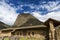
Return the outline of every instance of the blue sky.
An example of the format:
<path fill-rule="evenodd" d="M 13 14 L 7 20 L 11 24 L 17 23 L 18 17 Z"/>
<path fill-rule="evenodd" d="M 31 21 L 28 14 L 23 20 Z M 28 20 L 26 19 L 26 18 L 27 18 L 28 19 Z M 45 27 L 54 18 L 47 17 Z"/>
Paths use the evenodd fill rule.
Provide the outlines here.
<path fill-rule="evenodd" d="M 7 0 L 9 1 L 5 1 L 9 4 L 13 4 L 11 5 L 10 6 L 18 8 L 17 11 L 17 13 L 29 12 L 30 13 L 36 11 L 40 11 L 42 16 L 43 15 L 44 15 L 48 13 L 48 12 L 52 12 L 46 8 L 42 8 L 41 6 L 48 5 L 48 6 L 52 6 L 53 5 L 51 4 L 55 5 L 54 2 L 58 2 L 60 1 L 58 0 L 49 0 L 51 1 L 47 0 L 43 1 L 45 0 L 33 0 L 35 1 L 31 0 Z M 56 6 L 60 4 L 59 2 L 58 4 Z M 50 3 L 49 4 L 49 2 L 50 2 Z M 54 3 L 52 3 L 52 2 L 53 2 Z M 19 7 L 20 7 L 20 8 L 19 9 Z M 53 11 L 54 11 L 54 10 L 53 9 Z"/>
<path fill-rule="evenodd" d="M 47 20 L 48 18 L 52 18 L 60 21 L 60 1 L 58 0 L 0 0 L 0 21 L 1 21 L 9 25 L 13 25 L 17 17 L 20 13 L 29 13 L 36 17 L 37 19 L 43 22 Z"/>

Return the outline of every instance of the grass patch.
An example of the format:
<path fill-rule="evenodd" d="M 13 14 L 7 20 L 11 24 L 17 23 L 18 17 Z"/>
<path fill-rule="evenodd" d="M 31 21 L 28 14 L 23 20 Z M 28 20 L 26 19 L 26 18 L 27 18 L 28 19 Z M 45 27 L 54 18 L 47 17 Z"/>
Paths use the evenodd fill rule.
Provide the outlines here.
<path fill-rule="evenodd" d="M 27 40 L 27 38 L 24 38 L 22 37 L 18 40 Z"/>
<path fill-rule="evenodd" d="M 7 37 L 5 37 L 4 40 L 9 40 L 9 38 Z"/>
<path fill-rule="evenodd" d="M 32 38 L 20 37 L 19 40 L 45 40 L 42 38 Z M 9 40 L 9 38 L 7 37 L 5 37 L 4 40 Z"/>
<path fill-rule="evenodd" d="M 36 38 L 22 38 L 24 37 L 20 38 L 20 40 L 43 40 L 39 38 L 40 39 Z"/>

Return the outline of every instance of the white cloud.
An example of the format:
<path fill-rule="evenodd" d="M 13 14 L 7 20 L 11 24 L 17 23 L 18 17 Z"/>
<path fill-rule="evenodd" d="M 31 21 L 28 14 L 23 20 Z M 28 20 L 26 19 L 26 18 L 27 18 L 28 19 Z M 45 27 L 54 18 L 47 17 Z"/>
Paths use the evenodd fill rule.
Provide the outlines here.
<path fill-rule="evenodd" d="M 1 2 L 0 1 L 1 6 L 0 4 L 0 19 L 1 17 L 0 21 L 4 22 L 4 23 L 9 25 L 13 25 L 16 19 L 16 18 L 18 15 L 16 12 L 15 8 L 11 7 L 10 5 L 4 2 L 4 0 Z"/>
<path fill-rule="evenodd" d="M 48 11 L 54 11 L 54 10 L 58 10 L 60 8 L 60 4 L 59 3 L 60 3 L 60 1 L 48 1 L 47 3 L 44 1 L 42 3 L 44 3 L 44 4 L 41 4 L 41 3 L 39 5 L 35 5 L 35 4 L 24 4 L 24 6 L 29 6 L 31 9 L 39 10 L 41 7 L 42 9 L 47 9 Z M 46 3 L 46 4 L 45 3 Z M 58 4 L 59 4 L 59 5 Z"/>
<path fill-rule="evenodd" d="M 29 11 L 25 11 L 22 13 L 31 13 Z"/>
<path fill-rule="evenodd" d="M 46 15 L 41 15 L 41 12 L 39 11 L 38 12 L 35 11 L 35 12 L 32 12 L 33 16 L 35 16 L 37 19 L 39 19 L 40 21 L 45 22 L 47 19 L 52 18 L 60 21 L 60 5 L 58 1 L 55 2 L 53 1 L 53 2 L 48 2 L 48 4 L 40 5 L 40 7 L 42 7 L 43 9 L 46 8 L 48 11 L 52 11 L 46 14 Z M 54 10 L 57 10 L 57 11 L 54 11 Z M 50 4 L 48 5 L 48 4 Z M 59 4 L 59 5 L 58 4 Z"/>
<path fill-rule="evenodd" d="M 36 12 L 31 13 L 34 15 L 32 16 L 34 16 L 41 21 L 44 22 L 48 19 L 51 18 L 55 19 L 60 21 L 60 11 L 56 11 L 58 12 L 53 12 L 49 13 L 46 15 L 40 15 L 40 13 Z"/>
<path fill-rule="evenodd" d="M 60 8 L 59 6 L 60 4 L 59 4 L 59 1 L 49 1 L 47 4 L 42 5 L 43 8 L 46 8 L 48 11 L 53 11 L 57 9 Z M 59 4 L 59 5 L 58 5 Z"/>

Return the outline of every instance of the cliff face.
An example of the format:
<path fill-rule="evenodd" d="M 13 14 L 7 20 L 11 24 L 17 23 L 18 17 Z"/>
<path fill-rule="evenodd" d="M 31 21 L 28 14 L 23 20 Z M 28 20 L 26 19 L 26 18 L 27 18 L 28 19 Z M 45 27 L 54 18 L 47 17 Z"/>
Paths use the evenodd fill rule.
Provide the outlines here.
<path fill-rule="evenodd" d="M 19 14 L 13 26 L 22 26 L 20 27 L 24 26 L 28 26 L 35 25 L 39 25 L 43 23 L 30 14 L 26 14 L 22 13 L 24 14 Z"/>

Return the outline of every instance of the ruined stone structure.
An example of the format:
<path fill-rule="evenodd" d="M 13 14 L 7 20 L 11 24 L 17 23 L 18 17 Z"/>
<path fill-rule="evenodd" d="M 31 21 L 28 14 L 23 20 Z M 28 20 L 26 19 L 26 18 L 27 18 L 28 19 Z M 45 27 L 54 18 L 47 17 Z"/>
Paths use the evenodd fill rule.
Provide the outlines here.
<path fill-rule="evenodd" d="M 60 31 L 59 33 L 60 29 L 59 30 L 60 26 L 60 22 L 56 20 L 50 18 L 46 21 L 44 23 L 36 19 L 36 18 L 29 14 L 22 14 L 18 15 L 18 16 L 12 28 L 8 28 L 0 30 L 0 37 L 3 36 L 3 37 L 6 36 L 10 36 L 8 37 L 13 36 L 25 37 L 29 38 L 31 37 L 38 38 L 42 38 L 42 40 L 60 40 Z"/>

